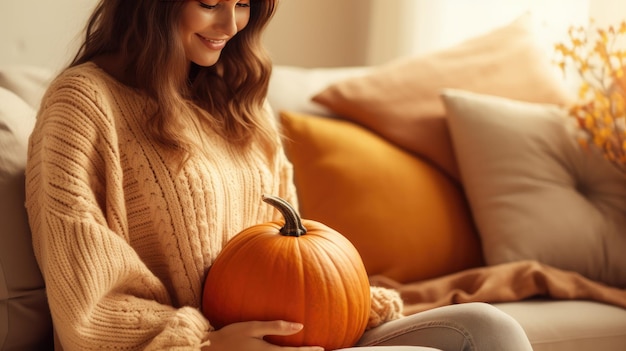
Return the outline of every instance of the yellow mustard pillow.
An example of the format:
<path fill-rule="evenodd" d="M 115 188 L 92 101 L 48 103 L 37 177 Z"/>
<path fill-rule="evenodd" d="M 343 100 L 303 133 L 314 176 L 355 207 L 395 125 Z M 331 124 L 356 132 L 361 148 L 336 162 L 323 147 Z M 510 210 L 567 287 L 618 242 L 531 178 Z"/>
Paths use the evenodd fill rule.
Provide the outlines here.
<path fill-rule="evenodd" d="M 409 282 L 432 278 L 483 264 L 479 239 L 464 195 L 457 183 L 430 164 L 403 150 L 377 135 L 351 122 L 289 112 L 281 112 L 286 154 L 294 166 L 294 179 L 298 192 L 301 215 L 333 227 L 349 239 L 359 251 L 370 275 L 381 274 L 401 282 Z"/>

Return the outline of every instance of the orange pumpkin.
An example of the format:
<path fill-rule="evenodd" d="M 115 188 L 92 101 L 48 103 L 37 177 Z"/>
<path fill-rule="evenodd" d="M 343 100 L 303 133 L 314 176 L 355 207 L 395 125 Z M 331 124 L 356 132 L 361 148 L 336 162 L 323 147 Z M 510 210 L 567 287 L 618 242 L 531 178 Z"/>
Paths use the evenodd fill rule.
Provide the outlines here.
<path fill-rule="evenodd" d="M 284 320 L 302 323 L 305 328 L 296 334 L 289 336 L 267 336 L 266 341 L 283 346 L 321 346 L 328 350 L 353 346 L 363 333 L 368 321 L 370 310 L 370 294 L 368 276 L 358 251 L 344 236 L 323 224 L 312 220 L 301 219 L 291 205 L 284 200 L 273 196 L 264 196 L 263 200 L 278 209 L 285 218 L 285 222 L 270 222 L 253 226 L 242 231 L 228 242 L 208 272 L 204 285 L 202 311 L 215 328 L 219 328 L 235 322 L 258 320 Z"/>

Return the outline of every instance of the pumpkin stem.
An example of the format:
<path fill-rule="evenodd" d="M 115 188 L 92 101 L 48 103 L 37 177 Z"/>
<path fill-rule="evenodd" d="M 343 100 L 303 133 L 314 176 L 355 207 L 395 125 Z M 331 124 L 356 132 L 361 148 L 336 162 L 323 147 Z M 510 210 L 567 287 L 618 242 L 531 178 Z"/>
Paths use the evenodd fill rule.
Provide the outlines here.
<path fill-rule="evenodd" d="M 284 226 L 280 229 L 280 233 L 285 236 L 299 237 L 307 232 L 306 228 L 303 226 L 301 218 L 291 204 L 285 200 L 279 197 L 271 195 L 264 195 L 262 197 L 263 201 L 276 208 L 283 216 L 285 220 Z"/>

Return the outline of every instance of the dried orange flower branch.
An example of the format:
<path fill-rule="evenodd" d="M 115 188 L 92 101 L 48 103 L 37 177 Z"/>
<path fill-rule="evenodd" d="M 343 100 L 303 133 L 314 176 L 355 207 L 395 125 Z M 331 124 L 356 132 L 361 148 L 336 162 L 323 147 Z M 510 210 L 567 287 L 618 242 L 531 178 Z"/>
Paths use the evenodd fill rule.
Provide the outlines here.
<path fill-rule="evenodd" d="M 569 111 L 570 115 L 576 119 L 584 137 L 579 140 L 584 147 L 595 146 L 602 150 L 604 156 L 626 174 L 626 52 L 623 44 L 626 37 L 626 20 L 617 27 L 611 26 L 605 29 L 597 27 L 592 19 L 588 27 L 578 26 L 571 26 L 568 31 L 568 41 L 564 43 L 558 43 L 554 46 L 557 53 L 556 61 L 563 73 L 567 74 L 569 68 L 575 70 L 581 80 L 578 92 L 578 102 L 571 107 Z"/>

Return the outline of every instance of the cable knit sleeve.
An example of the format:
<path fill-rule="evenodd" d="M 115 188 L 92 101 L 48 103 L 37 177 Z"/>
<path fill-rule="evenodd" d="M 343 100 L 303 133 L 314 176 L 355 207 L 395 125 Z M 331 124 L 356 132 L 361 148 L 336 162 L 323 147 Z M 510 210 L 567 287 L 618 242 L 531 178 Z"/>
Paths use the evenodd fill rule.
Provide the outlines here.
<path fill-rule="evenodd" d="M 382 324 L 402 317 L 403 303 L 399 293 L 396 291 L 388 288 L 371 286 L 370 288 L 371 296 L 371 305 L 370 315 L 366 329 L 368 330 L 376 327 Z"/>
<path fill-rule="evenodd" d="M 136 350 L 140 349 L 155 350 L 198 349 L 207 336 L 210 325 L 196 307 L 173 308 L 171 298 L 165 286 L 146 266 L 129 243 L 129 230 L 122 191 L 123 173 L 119 162 L 120 154 L 112 121 L 108 119 L 95 88 L 81 88 L 81 81 L 72 81 L 71 77 L 52 85 L 43 102 L 35 129 L 31 137 L 26 175 L 26 205 L 32 230 L 34 250 L 45 280 L 55 327 L 65 350 Z"/>

